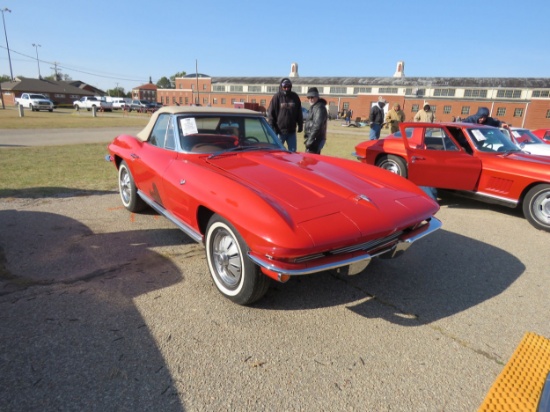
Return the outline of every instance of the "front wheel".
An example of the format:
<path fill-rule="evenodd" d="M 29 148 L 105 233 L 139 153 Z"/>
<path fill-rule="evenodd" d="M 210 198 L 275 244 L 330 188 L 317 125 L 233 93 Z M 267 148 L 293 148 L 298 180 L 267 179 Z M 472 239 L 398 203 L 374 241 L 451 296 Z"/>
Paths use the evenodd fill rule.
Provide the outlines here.
<path fill-rule="evenodd" d="M 406 163 L 404 159 L 398 156 L 394 155 L 382 155 L 376 162 L 376 166 L 401 176 L 407 178 L 407 167 Z"/>
<path fill-rule="evenodd" d="M 34 104 L 29 104 L 29 108 L 33 113 L 35 110 L 35 109 L 33 105 Z"/>
<path fill-rule="evenodd" d="M 138 212 L 142 210 L 146 207 L 146 203 L 141 199 L 137 193 L 137 189 L 132 175 L 130 170 L 126 162 L 122 161 L 119 167 L 119 191 L 122 203 L 126 209 L 132 212 Z"/>
<path fill-rule="evenodd" d="M 528 191 L 523 202 L 523 212 L 525 217 L 531 225 L 540 230 L 550 231 L 550 184 L 540 184 L 535 186 Z"/>
<path fill-rule="evenodd" d="M 227 298 L 235 303 L 242 305 L 248 305 L 258 300 L 265 295 L 269 287 L 270 279 L 260 271 L 258 267 L 246 256 L 247 246 L 243 239 L 233 226 L 219 215 L 213 215 L 208 224 L 205 238 L 207 259 L 210 272 L 214 282 L 219 291 Z"/>

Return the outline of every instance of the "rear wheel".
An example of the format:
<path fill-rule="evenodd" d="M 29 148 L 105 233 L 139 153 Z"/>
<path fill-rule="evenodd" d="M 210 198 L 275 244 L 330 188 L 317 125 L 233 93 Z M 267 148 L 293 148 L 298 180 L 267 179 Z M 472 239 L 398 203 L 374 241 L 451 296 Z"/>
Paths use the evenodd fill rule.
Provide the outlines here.
<path fill-rule="evenodd" d="M 383 155 L 376 161 L 376 166 L 394 173 L 406 178 L 407 176 L 407 167 L 406 163 L 404 159 L 398 156 L 392 155 Z"/>
<path fill-rule="evenodd" d="M 146 207 L 146 203 L 141 199 L 137 193 L 137 189 L 132 175 L 130 170 L 126 162 L 122 161 L 119 167 L 119 191 L 122 202 L 125 208 L 132 212 L 138 212 L 142 210 Z"/>
<path fill-rule="evenodd" d="M 523 212 L 525 217 L 535 228 L 547 231 L 550 231 L 550 184 L 540 184 L 535 186 L 528 191 L 523 202 Z"/>
<path fill-rule="evenodd" d="M 207 259 L 210 272 L 214 282 L 219 291 L 227 298 L 237 304 L 246 305 L 253 303 L 265 295 L 269 287 L 270 279 L 260 271 L 259 267 L 250 260 L 246 254 L 248 248 L 242 237 L 229 222 L 218 215 L 213 215 L 208 224 L 205 238 Z"/>
<path fill-rule="evenodd" d="M 30 102 L 29 107 L 31 110 L 31 111 L 35 111 L 35 109 L 32 103 L 31 104 Z"/>

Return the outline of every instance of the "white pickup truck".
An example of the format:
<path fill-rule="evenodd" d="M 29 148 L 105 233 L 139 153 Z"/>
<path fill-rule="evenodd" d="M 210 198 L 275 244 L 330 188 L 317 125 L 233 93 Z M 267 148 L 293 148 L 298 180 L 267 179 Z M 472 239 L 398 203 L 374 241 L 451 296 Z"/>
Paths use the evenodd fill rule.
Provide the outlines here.
<path fill-rule="evenodd" d="M 23 93 L 20 98 L 15 98 L 15 104 L 23 107 L 28 108 L 32 111 L 49 110 L 47 111 L 52 112 L 54 107 L 53 102 L 43 95 L 41 94 L 27 93 Z"/>
<path fill-rule="evenodd" d="M 73 102 L 73 106 L 76 110 L 85 109 L 89 111 L 95 107 L 97 111 L 112 111 L 113 106 L 111 102 L 108 102 L 104 99 L 93 96 L 85 96 L 80 99 Z"/>

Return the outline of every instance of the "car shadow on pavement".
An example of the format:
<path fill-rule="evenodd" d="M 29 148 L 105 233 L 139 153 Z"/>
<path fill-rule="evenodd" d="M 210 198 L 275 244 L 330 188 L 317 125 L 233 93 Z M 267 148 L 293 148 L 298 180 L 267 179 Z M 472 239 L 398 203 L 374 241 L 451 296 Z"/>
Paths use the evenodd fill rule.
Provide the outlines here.
<path fill-rule="evenodd" d="M 77 196 L 108 195 L 115 193 L 113 190 L 86 190 L 74 188 L 60 187 L 32 187 L 34 188 L 20 189 L 0 189 L 0 199 L 10 197 L 8 198 L 24 199 L 43 198 L 47 197 L 60 198 Z"/>
<path fill-rule="evenodd" d="M 0 402 L 3 410 L 146 410 L 183 411 L 178 388 L 164 360 L 157 341 L 134 302 L 138 297 L 154 292 L 155 298 L 162 303 L 163 289 L 185 280 L 182 273 L 171 260 L 150 249 L 160 246 L 182 243 L 181 231 L 174 229 L 149 229 L 97 234 L 81 222 L 53 213 L 28 211 L 2 210 L 0 214 L 0 386 Z"/>
<path fill-rule="evenodd" d="M 354 276 L 344 276 L 329 272 L 292 279 L 287 284 L 275 286 L 256 306 L 263 309 L 280 310 L 314 309 L 345 304 L 352 311 L 367 318 L 383 318 L 392 323 L 407 326 L 417 326 L 434 322 L 466 310 L 500 294 L 510 286 L 525 270 L 524 264 L 513 255 L 492 245 L 443 230 L 439 231 L 416 243 L 402 256 L 392 260 L 374 259 L 364 271 Z"/>

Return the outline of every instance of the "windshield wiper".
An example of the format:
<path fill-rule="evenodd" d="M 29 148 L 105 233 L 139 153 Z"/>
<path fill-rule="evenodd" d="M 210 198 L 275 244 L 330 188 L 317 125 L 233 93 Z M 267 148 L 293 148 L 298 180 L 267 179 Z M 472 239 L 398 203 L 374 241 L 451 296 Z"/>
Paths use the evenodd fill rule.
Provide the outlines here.
<path fill-rule="evenodd" d="M 229 149 L 225 149 L 221 151 L 212 154 L 206 159 L 211 159 L 218 156 L 223 154 L 227 154 L 233 152 L 247 151 L 264 150 L 273 150 L 273 149 L 260 146 L 237 146 Z"/>

